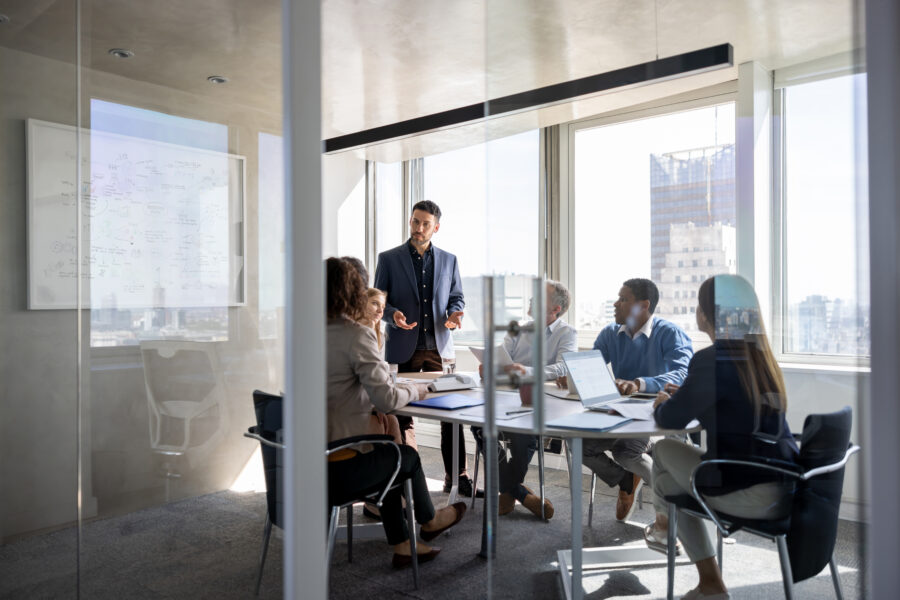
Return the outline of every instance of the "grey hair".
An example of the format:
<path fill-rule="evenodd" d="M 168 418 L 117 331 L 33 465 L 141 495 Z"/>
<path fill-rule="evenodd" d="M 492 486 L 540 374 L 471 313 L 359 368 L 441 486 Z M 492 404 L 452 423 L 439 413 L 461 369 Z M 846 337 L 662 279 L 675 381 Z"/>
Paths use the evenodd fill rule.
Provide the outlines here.
<path fill-rule="evenodd" d="M 547 285 L 550 290 L 550 303 L 552 307 L 558 305 L 561 307 L 558 317 L 565 313 L 570 305 L 570 294 L 566 287 L 561 282 L 553 280 L 547 280 Z"/>

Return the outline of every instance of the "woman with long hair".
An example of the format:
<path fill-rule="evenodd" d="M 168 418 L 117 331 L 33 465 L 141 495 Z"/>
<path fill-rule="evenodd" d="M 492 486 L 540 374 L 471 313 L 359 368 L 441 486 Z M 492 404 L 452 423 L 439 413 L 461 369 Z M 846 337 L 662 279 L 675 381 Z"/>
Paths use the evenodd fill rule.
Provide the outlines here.
<path fill-rule="evenodd" d="M 399 384 L 392 381 L 387 363 L 382 358 L 374 331 L 359 323 L 366 315 L 366 289 L 362 277 L 350 263 L 337 257 L 326 260 L 327 292 L 327 425 L 329 442 L 370 433 L 370 417 L 374 408 L 385 414 L 427 394 L 424 384 Z M 372 445 L 357 450 L 345 449 L 329 456 L 329 498 L 335 503 L 348 501 L 363 493 L 383 488 L 396 467 L 397 455 L 392 446 Z M 400 446 L 401 466 L 396 482 L 412 479 L 415 518 L 421 525 L 422 539 L 428 541 L 459 522 L 465 511 L 465 504 L 461 502 L 436 511 L 431 501 L 418 453 L 408 446 Z M 394 547 L 393 563 L 396 568 L 411 564 L 410 534 L 402 511 L 400 490 L 396 488 L 385 496 L 381 509 L 382 522 L 388 541 Z M 420 562 L 432 560 L 440 550 L 420 543 L 417 549 Z"/>
<path fill-rule="evenodd" d="M 673 439 L 660 440 L 653 450 L 654 463 L 652 480 L 658 517 L 655 525 L 647 527 L 648 540 L 667 528 L 665 496 L 691 493 L 691 473 L 700 461 L 718 458 L 796 462 L 798 450 L 785 418 L 787 402 L 783 377 L 766 336 L 756 295 L 749 282 L 738 276 L 725 274 L 705 280 L 699 290 L 696 318 L 699 329 L 709 336 L 714 344 L 694 354 L 682 387 L 670 386 L 656 398 L 654 419 L 661 428 L 680 429 L 696 418 L 707 432 L 707 452 Z M 704 487 L 704 498 L 710 507 L 734 516 L 755 519 L 780 519 L 791 510 L 782 484 L 764 480 L 759 471 L 745 470 L 739 474 L 723 472 L 715 488 Z M 716 552 L 702 519 L 682 512 L 678 516 L 677 533 L 690 559 L 697 565 L 699 585 L 682 598 L 691 600 L 726 600 L 729 596 L 715 558 Z"/>

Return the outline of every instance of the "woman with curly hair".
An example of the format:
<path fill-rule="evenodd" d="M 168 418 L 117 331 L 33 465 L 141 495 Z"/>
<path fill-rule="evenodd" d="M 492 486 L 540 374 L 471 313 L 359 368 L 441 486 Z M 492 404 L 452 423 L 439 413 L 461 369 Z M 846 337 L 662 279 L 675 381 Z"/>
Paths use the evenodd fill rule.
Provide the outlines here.
<path fill-rule="evenodd" d="M 366 315 L 365 283 L 354 267 L 344 259 L 330 258 L 326 261 L 327 289 L 327 406 L 329 442 L 370 433 L 370 419 L 373 408 L 386 414 L 427 394 L 424 384 L 399 384 L 392 381 L 387 363 L 382 360 L 374 330 L 359 323 Z M 329 497 L 333 503 L 343 502 L 366 492 L 383 488 L 396 466 L 397 454 L 391 446 L 375 445 L 357 450 L 345 449 L 329 456 Z M 429 541 L 460 521 L 465 511 L 465 504 L 461 502 L 436 511 L 431 501 L 418 453 L 408 446 L 401 446 L 401 466 L 396 482 L 412 479 L 415 518 L 421 524 L 422 540 Z M 410 533 L 403 515 L 400 489 L 396 488 L 385 496 L 381 509 L 382 522 L 388 541 L 394 547 L 393 564 L 397 568 L 411 564 Z M 439 553 L 439 548 L 418 544 L 419 563 L 431 560 Z"/>

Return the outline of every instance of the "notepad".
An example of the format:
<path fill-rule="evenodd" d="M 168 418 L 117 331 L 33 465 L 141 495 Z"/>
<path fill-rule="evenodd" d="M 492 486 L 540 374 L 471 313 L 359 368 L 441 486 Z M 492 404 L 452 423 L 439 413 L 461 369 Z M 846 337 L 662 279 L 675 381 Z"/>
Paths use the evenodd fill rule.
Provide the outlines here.
<path fill-rule="evenodd" d="M 455 410 L 484 404 L 484 400 L 483 396 L 455 394 L 449 394 L 438 396 L 412 402 L 408 405 L 418 407 L 431 408 L 443 410 Z"/>
<path fill-rule="evenodd" d="M 632 421 L 632 419 L 600 412 L 589 411 L 579 413 L 575 413 L 547 422 L 546 425 L 551 428 L 572 429 L 578 429 L 594 431 L 608 431 L 614 429 Z"/>

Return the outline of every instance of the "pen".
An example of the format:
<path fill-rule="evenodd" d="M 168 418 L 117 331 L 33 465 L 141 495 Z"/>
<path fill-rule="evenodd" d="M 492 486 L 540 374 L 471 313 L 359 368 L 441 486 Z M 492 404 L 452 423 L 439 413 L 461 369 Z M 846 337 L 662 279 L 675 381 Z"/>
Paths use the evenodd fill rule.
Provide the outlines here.
<path fill-rule="evenodd" d="M 529 413 L 533 412 L 533 409 L 521 409 L 517 410 L 508 411 L 504 414 L 508 415 L 521 414 Z"/>

